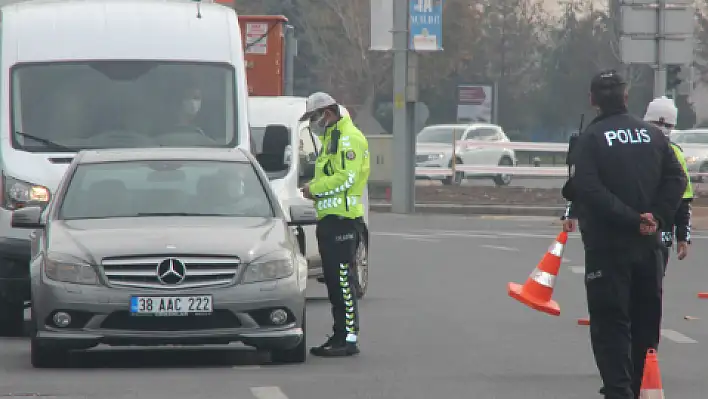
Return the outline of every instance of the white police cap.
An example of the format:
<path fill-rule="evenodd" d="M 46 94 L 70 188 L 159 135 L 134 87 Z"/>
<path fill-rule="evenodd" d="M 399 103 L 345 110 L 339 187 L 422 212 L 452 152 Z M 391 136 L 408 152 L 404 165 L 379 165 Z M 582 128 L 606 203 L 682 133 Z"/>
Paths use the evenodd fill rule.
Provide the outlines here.
<path fill-rule="evenodd" d="M 648 106 L 644 117 L 644 121 L 651 122 L 663 122 L 672 125 L 676 125 L 678 111 L 673 100 L 666 97 L 666 95 L 653 100 Z"/>

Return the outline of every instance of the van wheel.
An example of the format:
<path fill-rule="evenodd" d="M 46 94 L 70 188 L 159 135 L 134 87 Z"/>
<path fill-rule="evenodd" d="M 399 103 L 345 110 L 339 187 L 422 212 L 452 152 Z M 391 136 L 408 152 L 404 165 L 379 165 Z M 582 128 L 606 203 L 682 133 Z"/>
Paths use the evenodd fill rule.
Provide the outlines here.
<path fill-rule="evenodd" d="M 301 326 L 303 333 L 302 339 L 299 345 L 294 348 L 285 350 L 277 350 L 271 351 L 271 361 L 274 363 L 287 364 L 300 363 L 304 363 L 307 357 L 306 336 L 306 311 L 303 309 L 302 324 Z"/>
<path fill-rule="evenodd" d="M 24 302 L 14 303 L 16 302 L 0 301 L 0 336 L 9 337 L 20 337 L 25 335 L 24 310 Z"/>
<path fill-rule="evenodd" d="M 357 299 L 363 298 L 366 293 L 368 286 L 368 242 L 363 233 L 360 237 L 356 252 L 355 261 L 351 268 L 350 272 L 354 274 L 355 278 L 355 282 L 354 291 Z"/>

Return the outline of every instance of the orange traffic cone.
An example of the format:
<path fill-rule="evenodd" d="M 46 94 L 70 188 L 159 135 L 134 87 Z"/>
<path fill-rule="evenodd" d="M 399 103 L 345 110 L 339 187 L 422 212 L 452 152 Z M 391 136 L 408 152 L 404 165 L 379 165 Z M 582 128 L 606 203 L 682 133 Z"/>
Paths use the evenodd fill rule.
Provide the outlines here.
<path fill-rule="evenodd" d="M 640 399 L 663 399 L 665 398 L 661 380 L 660 372 L 656 350 L 654 349 L 648 349 L 640 392 Z"/>
<path fill-rule="evenodd" d="M 567 232 L 561 232 L 523 286 L 513 283 L 508 283 L 508 292 L 509 296 L 534 309 L 556 316 L 560 315 L 560 308 L 557 302 L 551 300 L 555 284 L 555 280 L 559 272 L 565 246 L 568 236 Z"/>

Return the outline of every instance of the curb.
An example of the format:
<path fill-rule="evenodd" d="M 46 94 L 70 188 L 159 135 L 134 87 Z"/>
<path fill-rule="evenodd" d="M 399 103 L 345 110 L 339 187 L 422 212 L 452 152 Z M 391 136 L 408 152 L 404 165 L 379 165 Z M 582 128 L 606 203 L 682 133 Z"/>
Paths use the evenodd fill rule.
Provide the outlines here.
<path fill-rule="evenodd" d="M 440 203 L 441 204 L 427 203 L 415 205 L 415 213 L 424 214 L 445 214 L 468 215 L 503 215 L 526 216 L 549 216 L 558 217 L 562 216 L 565 211 L 565 207 L 561 206 L 534 206 L 512 205 L 464 205 Z M 370 212 L 391 213 L 391 204 L 387 203 L 370 203 Z"/>

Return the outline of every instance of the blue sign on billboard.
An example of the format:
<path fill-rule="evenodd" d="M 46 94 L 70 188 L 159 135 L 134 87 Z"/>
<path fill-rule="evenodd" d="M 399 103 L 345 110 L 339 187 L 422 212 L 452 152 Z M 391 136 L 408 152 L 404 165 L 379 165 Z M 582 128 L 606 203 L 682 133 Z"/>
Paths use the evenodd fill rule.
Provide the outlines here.
<path fill-rule="evenodd" d="M 443 0 L 409 0 L 409 49 L 415 51 L 442 51 L 442 22 Z"/>

